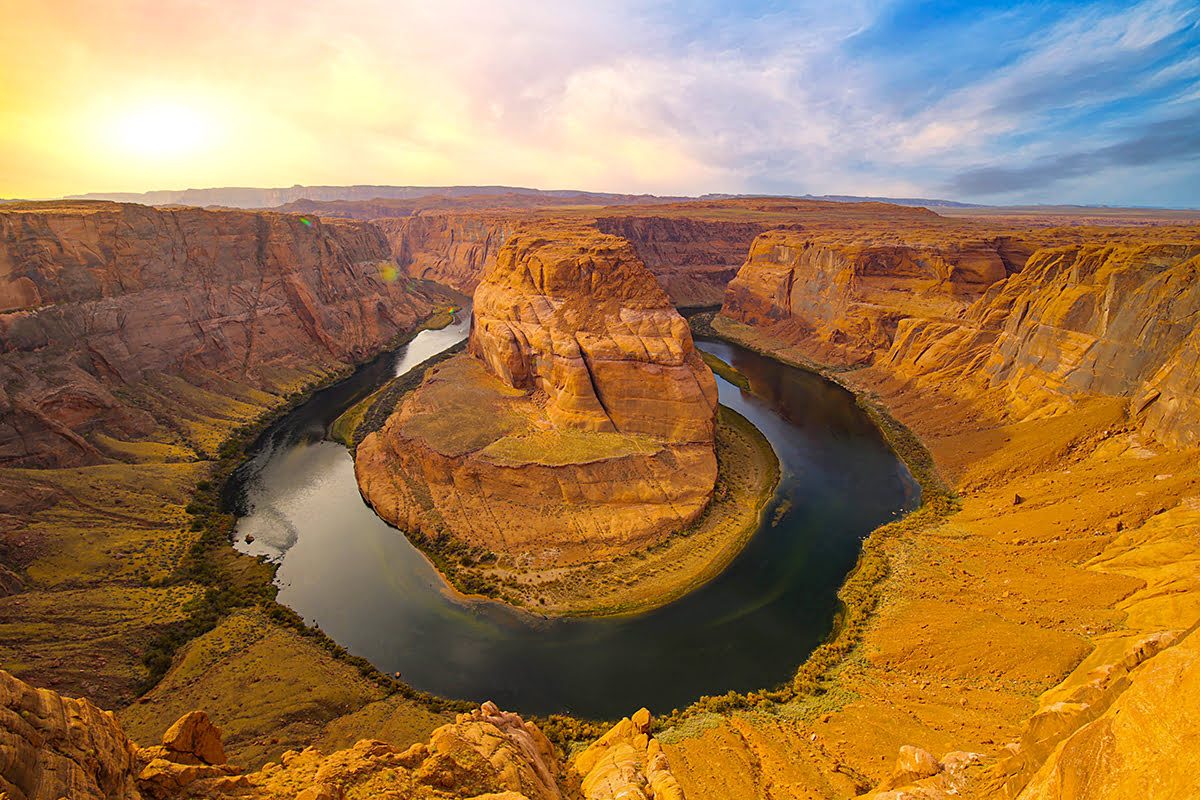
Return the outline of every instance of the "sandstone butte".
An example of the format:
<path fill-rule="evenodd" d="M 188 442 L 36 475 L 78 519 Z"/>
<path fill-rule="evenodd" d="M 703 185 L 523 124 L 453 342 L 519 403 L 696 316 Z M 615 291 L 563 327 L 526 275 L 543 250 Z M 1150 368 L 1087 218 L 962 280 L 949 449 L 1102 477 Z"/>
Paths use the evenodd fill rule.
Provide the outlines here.
<path fill-rule="evenodd" d="M 650 740 L 640 714 L 608 737 L 607 770 L 558 758 L 563 797 L 587 787 L 625 796 L 712 798 L 1189 798 L 1200 796 L 1200 731 L 1191 712 L 1200 702 L 1200 545 L 1200 486 L 1196 442 L 1196 227 L 1038 227 L 1032 220 L 971 222 L 880 204 L 747 199 L 652 207 L 623 215 L 755 223 L 763 228 L 714 326 L 724 334 L 788 360 L 817 365 L 916 432 L 955 498 L 953 514 L 917 514 L 872 536 L 867 546 L 887 564 L 856 644 L 829 670 L 777 705 L 768 696 L 708 699 Z M 195 539 L 185 509 L 214 465 L 205 449 L 286 401 L 288 393 L 327 378 L 412 323 L 433 301 L 377 279 L 379 259 L 403 260 L 380 225 L 257 214 L 80 203 L 4 206 L 0 254 L 6 303 L 0 319 L 6 457 L 0 499 L 0 665 L 19 678 L 118 708 L 120 727 L 147 743 L 197 708 L 221 726 L 228 758 L 255 768 L 216 776 L 203 758 L 161 744 L 154 775 L 206 792 L 222 779 L 231 792 L 286 797 L 382 796 L 385 789 L 414 796 L 537 797 L 532 761 L 515 756 L 517 726 L 489 706 L 460 719 L 367 679 L 318 640 L 254 607 L 236 609 L 180 649 L 159 685 L 131 704 L 153 632 L 183 621 L 204 587 L 176 571 Z M 117 720 L 91 703 L 0 679 L 0 776 L 21 791 L 44 780 L 45 797 L 87 796 L 93 780 L 111 797 L 154 796 L 137 781 L 154 760 L 113 732 Z M 157 352 L 153 285 L 140 288 L 129 254 L 157 253 L 142 269 L 171 259 L 161 277 L 195 325 Z M 231 313 L 220 297 L 245 291 L 212 254 L 247 238 L 266 245 L 235 261 L 269 301 Z M 301 325 L 279 273 L 289 273 L 323 300 L 313 307 L 326 338 Z M 231 336 L 232 364 L 210 343 L 227 317 L 234 330 L 249 330 L 260 315 L 272 348 L 259 352 L 245 336 Z M 122 359 L 126 338 L 163 371 L 122 374 L 99 365 Z M 253 571 L 225 548 L 219 581 Z M 368 311 L 382 306 L 413 315 L 376 328 Z M 116 326 L 101 312 L 115 306 L 142 327 Z M 211 741 L 195 716 L 182 741 Z M 221 277 L 207 306 L 201 286 L 213 272 Z M 126 419 L 146 413 L 154 429 L 130 427 Z M 677 788 L 659 790 L 664 761 Z"/>
<path fill-rule="evenodd" d="M 355 473 L 363 496 L 387 522 L 430 538 L 446 533 L 469 545 L 512 556 L 533 554 L 549 565 L 590 561 L 642 548 L 696 520 L 707 505 L 717 477 L 714 437 L 717 396 L 715 379 L 693 346 L 689 327 L 625 240 L 583 228 L 554 227 L 517 232 L 501 249 L 496 264 L 476 289 L 469 351 L 432 369 L 420 387 L 406 397 L 380 430 L 365 437 L 356 450 Z"/>

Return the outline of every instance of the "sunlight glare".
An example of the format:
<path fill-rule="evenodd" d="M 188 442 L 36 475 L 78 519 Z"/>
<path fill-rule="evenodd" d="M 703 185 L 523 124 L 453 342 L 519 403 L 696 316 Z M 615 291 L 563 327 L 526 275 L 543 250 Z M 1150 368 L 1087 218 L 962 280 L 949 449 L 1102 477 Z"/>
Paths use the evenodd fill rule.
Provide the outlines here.
<path fill-rule="evenodd" d="M 141 107 L 115 120 L 112 129 L 114 144 L 134 155 L 157 158 L 181 156 L 191 154 L 209 143 L 213 131 L 210 121 L 195 109 L 175 104 L 156 104 Z"/>

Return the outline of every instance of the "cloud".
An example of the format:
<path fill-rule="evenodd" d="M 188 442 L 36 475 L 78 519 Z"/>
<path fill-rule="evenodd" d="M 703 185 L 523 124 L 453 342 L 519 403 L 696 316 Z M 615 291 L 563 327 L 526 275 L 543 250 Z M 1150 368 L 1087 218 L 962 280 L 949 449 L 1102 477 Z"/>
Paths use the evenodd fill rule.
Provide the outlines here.
<path fill-rule="evenodd" d="M 950 190 L 972 200 L 996 192 L 1039 191 L 1064 179 L 1119 168 L 1128 201 L 1146 201 L 1163 186 L 1158 173 L 1192 153 L 1173 139 L 1156 152 L 1176 154 L 1139 162 L 1122 148 L 1200 110 L 1200 11 L 1192 2 L 977 4 L 949 9 L 911 0 L 867 0 L 838 4 L 768 0 L 619 0 L 582 4 L 508 0 L 441 0 L 345 0 L 335 14 L 315 0 L 261 0 L 241 5 L 232 20 L 229 4 L 218 0 L 46 0 L 14 7 L 0 38 L 0 122 L 0 176 L 27 175 L 23 187 L 0 185 L 0 195 L 43 193 L 230 183 L 500 183 L 672 194 L 715 191 L 929 195 Z M 149 164 L 131 154 L 110 152 L 89 132 L 109 125 L 113 114 L 167 100 L 195 103 L 219 119 L 223 142 L 202 161 Z M 60 173 L 16 169 L 33 152 L 45 163 L 58 150 Z M 1180 182 L 1162 202 L 1187 202 L 1188 188 Z M 1129 119 L 1142 119 L 1146 131 L 1129 131 Z"/>
<path fill-rule="evenodd" d="M 1189 116 L 1161 122 L 1148 126 L 1138 134 L 1118 143 L 1090 151 L 1078 151 L 1039 159 L 1031 164 L 1016 168 L 990 167 L 967 170 L 956 176 L 946 187 L 949 192 L 968 195 L 990 195 L 1017 192 L 1046 186 L 1062 180 L 1117 167 L 1144 166 L 1166 163 L 1175 163 L 1200 157 L 1200 112 Z"/>

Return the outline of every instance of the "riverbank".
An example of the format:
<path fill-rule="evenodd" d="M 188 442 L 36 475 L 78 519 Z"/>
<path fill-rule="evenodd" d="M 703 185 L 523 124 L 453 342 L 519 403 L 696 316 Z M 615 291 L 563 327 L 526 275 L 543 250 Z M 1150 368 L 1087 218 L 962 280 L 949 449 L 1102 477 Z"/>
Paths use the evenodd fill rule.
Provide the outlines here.
<path fill-rule="evenodd" d="M 411 733 L 414 742 L 450 716 L 434 707 L 456 709 L 455 703 L 431 702 L 359 662 L 274 602 L 273 565 L 242 555 L 228 545 L 231 518 L 220 510 L 220 483 L 243 458 L 243 450 L 274 420 L 356 369 L 349 363 L 316 360 L 270 370 L 271 392 L 206 375 L 207 390 L 165 374 L 161 379 L 193 439 L 135 443 L 124 447 L 126 462 L 64 469 L 1 469 L 8 522 L 21 521 L 11 542 L 20 547 L 21 583 L 0 593 L 0 666 L 30 681 L 116 709 L 133 703 L 120 713 L 127 729 L 155 736 L 162 723 L 158 716 L 205 707 L 235 732 L 230 747 L 241 761 L 261 760 L 312 742 L 312 731 L 363 703 L 385 703 L 407 718 L 426 720 Z M 291 642 L 271 655 L 269 668 L 258 661 L 260 654 L 228 646 L 242 638 L 237 617 L 254 614 L 256 636 Z M 432 305 L 447 305 L 453 293 L 426 287 Z M 215 671 L 231 669 L 238 677 L 208 685 Z M 394 347 L 405 343 L 422 328 L 418 325 L 392 340 Z M 214 641 L 224 650 L 214 664 L 205 661 Z M 150 695 L 137 696 L 166 675 Z"/>
<path fill-rule="evenodd" d="M 686 529 L 674 533 L 650 547 L 611 558 L 550 567 L 539 564 L 537 558 L 499 559 L 461 548 L 455 541 L 421 537 L 408 537 L 448 583 L 448 589 L 463 598 L 495 599 L 542 616 L 609 616 L 635 614 L 661 607 L 714 578 L 731 562 L 760 525 L 762 510 L 779 481 L 779 462 L 769 442 L 749 421 L 731 409 L 720 407 L 716 434 L 718 476 L 712 499 L 702 517 Z M 395 408 L 405 393 L 418 385 L 425 370 L 462 349 L 458 346 L 423 363 L 346 411 L 334 424 L 335 438 L 351 447 L 384 423 L 387 409 Z"/>
<path fill-rule="evenodd" d="M 816 670 L 811 690 L 785 702 L 712 702 L 660 735 L 687 796 L 773 798 L 772 786 L 789 785 L 796 793 L 839 798 L 862 793 L 888 776 L 900 745 L 919 746 L 939 756 L 953 750 L 977 753 L 958 792 L 963 797 L 1003 797 L 1002 785 L 1022 785 L 1058 742 L 1089 717 L 1054 711 L 1054 703 L 1071 699 L 1098 673 L 1125 676 L 1142 641 L 1188 628 L 1200 613 L 1200 600 L 1169 588 L 1200 563 L 1192 535 L 1200 515 L 1200 480 L 1194 454 L 1162 448 L 1138 433 L 1127 417 L 1128 402 L 1113 398 L 1086 398 L 1043 418 L 1005 418 L 994 398 L 965 399 L 931 381 L 915 387 L 875 368 L 833 371 L 837 380 L 915 434 L 931 455 L 930 476 L 943 476 L 955 501 L 945 514 L 907 517 L 899 530 L 867 540 L 863 558 L 879 562 L 873 609 L 865 616 L 860 641 L 829 669 Z M 793 363 L 812 363 L 810 353 L 763 330 L 717 319 L 716 333 Z M 1049 740 L 1044 729 L 1020 747 L 1029 717 L 1041 708 L 1063 720 Z"/>
<path fill-rule="evenodd" d="M 761 524 L 763 508 L 772 495 L 779 480 L 779 462 L 767 439 L 743 415 L 723 406 L 719 409 L 716 444 L 719 469 L 713 498 L 702 517 L 690 527 L 671 535 L 649 548 L 607 560 L 551 569 L 526 568 L 520 564 L 495 566 L 482 573 L 504 585 L 518 587 L 523 606 L 546 616 L 610 616 L 638 614 L 666 605 L 716 577 L 730 564 Z"/>

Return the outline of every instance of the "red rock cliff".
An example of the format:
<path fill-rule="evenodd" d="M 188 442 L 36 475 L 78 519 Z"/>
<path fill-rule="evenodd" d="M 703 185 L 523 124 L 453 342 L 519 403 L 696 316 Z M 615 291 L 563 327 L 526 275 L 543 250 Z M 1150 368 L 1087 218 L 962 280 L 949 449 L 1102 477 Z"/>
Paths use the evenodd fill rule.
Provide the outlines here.
<path fill-rule="evenodd" d="M 914 316 L 952 319 L 960 314 L 991 284 L 1008 276 L 1010 267 L 996 242 L 984 239 L 926 242 L 919 238 L 879 236 L 862 241 L 840 241 L 811 236 L 800 230 L 778 230 L 765 233 L 755 239 L 745 263 L 727 289 L 721 314 L 736 321 L 758 325 L 787 324 L 795 337 L 805 337 L 816 343 L 822 357 L 835 362 L 863 362 L 889 347 L 900 319 Z"/>
<path fill-rule="evenodd" d="M 379 277 L 381 264 L 390 258 L 388 242 L 380 231 L 366 222 L 326 223 L 290 215 L 192 209 L 155 209 L 129 204 L 79 202 L 10 205 L 0 212 L 0 463 L 44 466 L 94 462 L 100 457 L 84 437 L 101 428 L 134 439 L 155 427 L 153 415 L 127 400 L 156 373 L 222 376 L 267 389 L 280 382 L 276 368 L 344 364 L 366 357 L 427 310 L 428 302 Z"/>
<path fill-rule="evenodd" d="M 646 267 L 652 272 L 677 306 L 719 305 L 726 285 L 735 275 L 753 238 L 766 227 L 763 223 L 696 219 L 682 216 L 612 214 L 593 217 L 571 215 L 581 224 L 594 224 L 595 229 L 627 239 Z M 501 247 L 521 224 L 555 219 L 555 212 L 547 210 L 533 212 L 510 209 L 506 211 L 429 212 L 403 218 L 373 220 L 387 235 L 398 263 L 413 277 L 427 278 L 471 294 L 495 264 Z"/>

